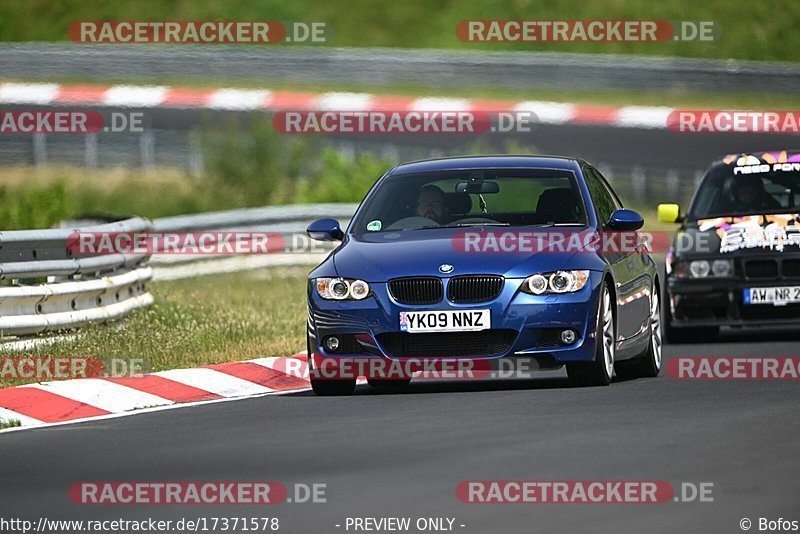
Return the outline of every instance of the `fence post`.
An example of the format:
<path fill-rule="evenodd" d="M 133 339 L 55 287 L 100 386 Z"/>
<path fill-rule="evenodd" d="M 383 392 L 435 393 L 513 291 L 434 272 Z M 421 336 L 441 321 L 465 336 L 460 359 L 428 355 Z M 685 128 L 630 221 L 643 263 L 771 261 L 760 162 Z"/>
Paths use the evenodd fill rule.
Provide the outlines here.
<path fill-rule="evenodd" d="M 92 133 L 85 136 L 85 146 L 84 163 L 87 168 L 96 168 L 98 163 L 97 133 Z"/>
<path fill-rule="evenodd" d="M 202 176 L 204 172 L 204 159 L 202 137 L 196 132 L 191 132 L 189 135 L 189 154 L 188 167 L 190 175 L 196 178 Z"/>
<path fill-rule="evenodd" d="M 33 147 L 33 159 L 34 165 L 38 166 L 45 165 L 47 161 L 46 138 L 45 134 L 37 133 L 32 135 Z"/>
<path fill-rule="evenodd" d="M 678 172 L 675 169 L 671 169 L 667 172 L 666 181 L 668 197 L 671 200 L 679 198 L 680 192 L 680 184 Z"/>
<path fill-rule="evenodd" d="M 646 198 L 646 177 L 643 167 L 636 165 L 632 172 L 632 181 L 634 196 L 636 199 L 637 204 L 642 204 Z"/>
<path fill-rule="evenodd" d="M 151 130 L 146 130 L 140 137 L 140 143 L 142 167 L 145 168 L 153 167 L 155 158 L 154 151 L 155 139 Z"/>

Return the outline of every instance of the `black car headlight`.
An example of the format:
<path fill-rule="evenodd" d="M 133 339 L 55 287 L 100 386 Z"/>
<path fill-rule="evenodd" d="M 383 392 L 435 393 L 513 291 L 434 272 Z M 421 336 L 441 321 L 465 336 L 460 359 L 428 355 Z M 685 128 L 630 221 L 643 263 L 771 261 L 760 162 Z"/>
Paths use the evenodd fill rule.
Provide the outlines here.
<path fill-rule="evenodd" d="M 568 293 L 578 291 L 585 286 L 589 278 L 589 270 L 572 270 L 568 271 L 564 270 L 534 274 L 525 279 L 520 290 L 526 293 L 535 295 Z"/>
<path fill-rule="evenodd" d="M 675 261 L 673 267 L 676 278 L 690 278 L 694 279 L 717 278 L 725 278 L 733 276 L 734 272 L 734 267 L 733 260 L 729 259 L 717 259 L 713 260 Z"/>
<path fill-rule="evenodd" d="M 370 290 L 368 283 L 362 280 L 341 278 L 317 278 L 315 281 L 315 287 L 318 295 L 322 298 L 328 300 L 362 300 L 369 296 Z"/>

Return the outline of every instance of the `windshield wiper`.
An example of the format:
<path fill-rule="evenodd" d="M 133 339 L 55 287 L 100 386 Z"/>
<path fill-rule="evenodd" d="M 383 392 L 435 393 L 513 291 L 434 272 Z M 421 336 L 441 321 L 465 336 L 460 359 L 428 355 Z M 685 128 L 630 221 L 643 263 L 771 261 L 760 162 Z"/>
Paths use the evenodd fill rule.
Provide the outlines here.
<path fill-rule="evenodd" d="M 496 222 L 484 222 L 480 223 L 476 222 L 477 223 L 461 223 L 452 225 L 430 226 L 425 226 L 415 229 L 419 229 L 456 228 L 462 227 L 485 226 L 510 226 L 510 223 Z"/>
<path fill-rule="evenodd" d="M 571 222 L 569 223 L 544 223 L 542 224 L 526 225 L 539 228 L 560 227 L 582 227 L 587 225 L 584 223 Z"/>

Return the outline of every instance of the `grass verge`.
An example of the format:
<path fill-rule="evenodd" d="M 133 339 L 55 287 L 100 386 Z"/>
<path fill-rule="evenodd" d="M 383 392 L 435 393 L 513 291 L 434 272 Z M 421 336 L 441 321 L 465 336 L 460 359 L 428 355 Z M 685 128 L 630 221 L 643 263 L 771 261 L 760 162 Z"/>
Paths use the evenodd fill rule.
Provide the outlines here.
<path fill-rule="evenodd" d="M 649 55 L 672 55 L 709 58 L 735 58 L 796 61 L 800 38 L 795 23 L 800 17 L 800 3 L 785 1 L 709 0 L 705 2 L 686 0 L 655 2 L 648 0 L 616 0 L 608 2 L 586 2 L 582 0 L 550 0 L 546 2 L 527 0 L 409 0 L 402 2 L 376 2 L 372 0 L 350 0 L 346 3 L 327 0 L 270 0 L 227 2 L 212 0 L 177 1 L 143 0 L 136 2 L 87 2 L 80 0 L 31 0 L 24 2 L 0 2 L 0 41 L 69 41 L 67 29 L 74 20 L 267 20 L 325 22 L 329 30 L 326 46 L 372 46 L 498 50 L 564 51 L 590 53 L 623 53 Z M 590 42 L 464 43 L 457 38 L 455 30 L 459 21 L 472 19 L 557 20 L 583 19 L 618 20 L 622 19 L 715 21 L 721 30 L 714 41 L 669 42 Z"/>
<path fill-rule="evenodd" d="M 307 268 L 282 268 L 150 284 L 149 289 L 155 298 L 155 304 L 148 309 L 136 311 L 122 321 L 87 326 L 74 341 L 63 341 L 13 355 L 38 357 L 57 356 L 93 357 L 110 364 L 110 359 L 143 359 L 145 371 L 157 371 L 266 357 L 291 355 L 305 349 L 306 306 L 305 300 Z M 37 380 L 11 379 L 0 375 L 0 389 Z"/>

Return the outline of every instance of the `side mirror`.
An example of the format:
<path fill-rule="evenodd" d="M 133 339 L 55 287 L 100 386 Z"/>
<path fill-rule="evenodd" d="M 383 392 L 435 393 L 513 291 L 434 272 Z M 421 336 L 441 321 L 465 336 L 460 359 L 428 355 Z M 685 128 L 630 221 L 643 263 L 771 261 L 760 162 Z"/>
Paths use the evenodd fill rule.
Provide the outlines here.
<path fill-rule="evenodd" d="M 609 220 L 606 225 L 606 227 L 613 230 L 628 231 L 632 231 L 640 229 L 644 224 L 644 220 L 642 216 L 635 211 L 626 209 L 620 209 L 613 212 Z"/>
<path fill-rule="evenodd" d="M 678 204 L 658 204 L 658 218 L 659 222 L 666 223 L 673 223 L 680 222 L 680 208 Z"/>
<path fill-rule="evenodd" d="M 340 241 L 344 238 L 344 233 L 341 229 L 338 220 L 328 218 L 326 219 L 321 219 L 313 222 L 308 226 L 306 231 L 308 236 L 313 239 L 323 241 Z"/>

